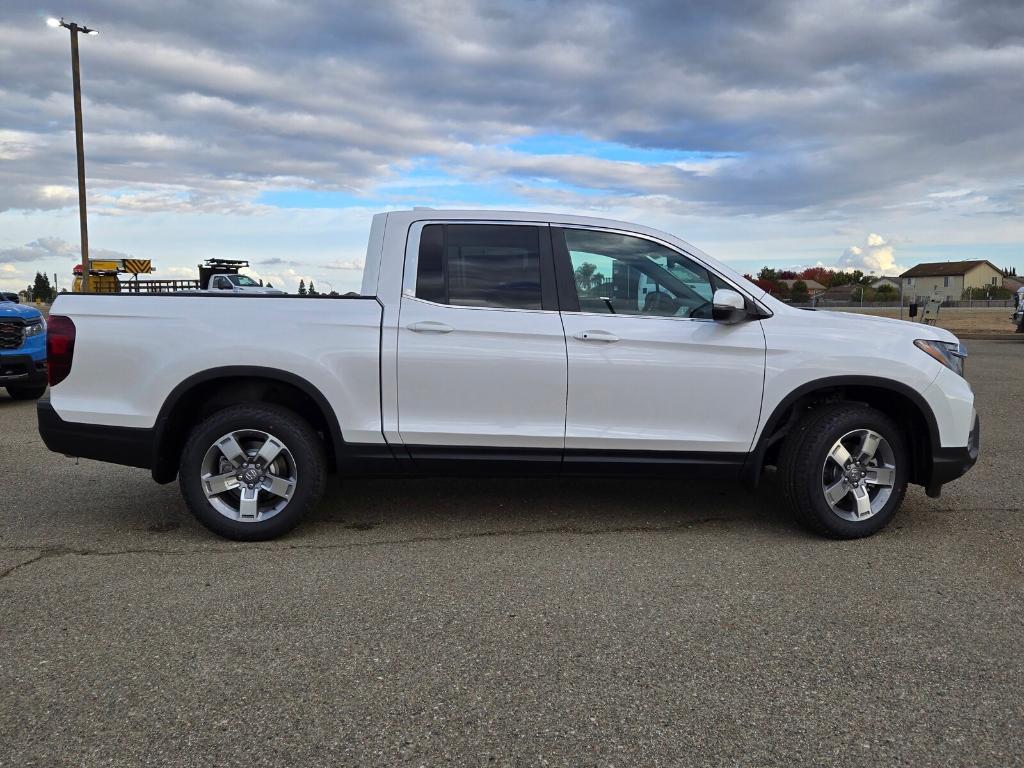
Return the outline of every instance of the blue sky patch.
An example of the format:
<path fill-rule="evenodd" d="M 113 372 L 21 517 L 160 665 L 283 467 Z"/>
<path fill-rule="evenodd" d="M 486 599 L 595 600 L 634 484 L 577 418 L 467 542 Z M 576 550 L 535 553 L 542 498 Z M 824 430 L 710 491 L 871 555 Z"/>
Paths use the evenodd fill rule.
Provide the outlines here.
<path fill-rule="evenodd" d="M 379 201 L 371 200 L 356 195 L 351 192 L 332 190 L 290 189 L 263 190 L 257 198 L 256 203 L 281 208 L 296 208 L 313 209 L 359 207 L 379 204 Z"/>
<path fill-rule="evenodd" d="M 696 162 L 727 157 L 738 157 L 742 153 L 694 151 L 666 148 L 640 147 L 614 142 L 598 140 L 578 135 L 556 134 L 537 134 L 519 139 L 506 145 L 508 149 L 526 154 L 539 155 L 579 155 L 614 161 L 647 164 L 663 164 L 677 162 Z"/>

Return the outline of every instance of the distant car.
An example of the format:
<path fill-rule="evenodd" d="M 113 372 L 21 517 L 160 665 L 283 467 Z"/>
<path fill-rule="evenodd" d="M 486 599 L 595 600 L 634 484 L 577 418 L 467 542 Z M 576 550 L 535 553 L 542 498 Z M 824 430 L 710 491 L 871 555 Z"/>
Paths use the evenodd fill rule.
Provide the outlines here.
<path fill-rule="evenodd" d="M 13 399 L 24 400 L 37 399 L 42 396 L 47 387 L 46 346 L 46 323 L 40 311 L 31 306 L 18 304 L 6 298 L 12 294 L 4 293 L 0 302 L 0 386 L 5 387 Z"/>
<path fill-rule="evenodd" d="M 219 274 L 210 278 L 207 290 L 212 291 L 226 291 L 240 293 L 286 295 L 286 291 L 264 286 L 246 275 L 234 274 Z"/>
<path fill-rule="evenodd" d="M 16 304 L 20 303 L 20 298 L 17 293 L 5 292 L 0 292 L 0 303 L 7 302 L 15 303 Z"/>

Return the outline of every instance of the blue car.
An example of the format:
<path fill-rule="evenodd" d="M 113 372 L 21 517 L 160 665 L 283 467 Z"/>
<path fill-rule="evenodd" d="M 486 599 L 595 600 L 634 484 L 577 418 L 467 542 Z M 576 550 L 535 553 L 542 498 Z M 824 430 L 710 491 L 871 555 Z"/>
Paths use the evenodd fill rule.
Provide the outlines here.
<path fill-rule="evenodd" d="M 37 399 L 45 392 L 47 385 L 46 349 L 46 324 L 41 312 L 33 307 L 19 304 L 11 300 L 9 294 L 0 294 L 0 386 L 5 387 L 11 398 L 22 400 Z"/>

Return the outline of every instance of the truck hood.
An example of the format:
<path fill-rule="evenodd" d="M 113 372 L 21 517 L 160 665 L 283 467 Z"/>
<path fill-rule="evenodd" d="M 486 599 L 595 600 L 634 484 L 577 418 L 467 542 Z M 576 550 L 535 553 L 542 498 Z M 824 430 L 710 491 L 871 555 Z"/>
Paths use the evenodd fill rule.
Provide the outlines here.
<path fill-rule="evenodd" d="M 31 320 L 39 318 L 42 316 L 41 312 L 36 308 L 26 305 L 18 304 L 11 302 L 0 302 L 0 319 L 13 318 L 19 318 L 25 320 Z"/>
<path fill-rule="evenodd" d="M 921 323 L 850 312 L 841 312 L 822 310 L 809 311 L 789 308 L 793 311 L 808 315 L 808 323 L 816 327 L 826 323 L 829 327 L 845 329 L 854 332 L 860 330 L 866 333 L 884 333 L 909 339 L 926 339 L 954 343 L 959 343 L 958 338 L 947 330 L 931 325 Z"/>

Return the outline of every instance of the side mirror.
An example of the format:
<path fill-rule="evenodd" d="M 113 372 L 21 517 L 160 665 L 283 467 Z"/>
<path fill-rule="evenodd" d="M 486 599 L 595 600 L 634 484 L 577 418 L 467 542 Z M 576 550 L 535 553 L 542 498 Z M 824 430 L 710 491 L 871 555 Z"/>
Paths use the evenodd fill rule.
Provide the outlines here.
<path fill-rule="evenodd" d="M 727 324 L 735 324 L 745 319 L 747 315 L 746 304 L 744 297 L 732 289 L 723 288 L 715 291 L 713 297 L 712 316 L 715 321 Z"/>

